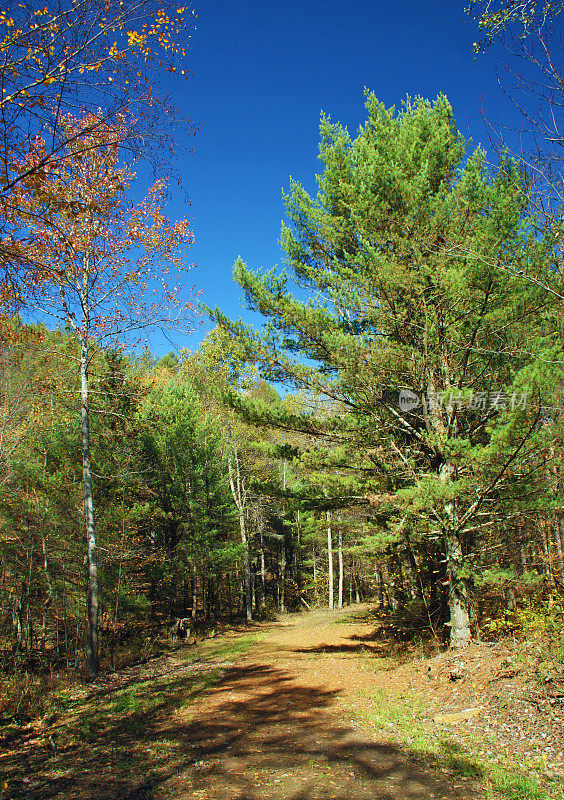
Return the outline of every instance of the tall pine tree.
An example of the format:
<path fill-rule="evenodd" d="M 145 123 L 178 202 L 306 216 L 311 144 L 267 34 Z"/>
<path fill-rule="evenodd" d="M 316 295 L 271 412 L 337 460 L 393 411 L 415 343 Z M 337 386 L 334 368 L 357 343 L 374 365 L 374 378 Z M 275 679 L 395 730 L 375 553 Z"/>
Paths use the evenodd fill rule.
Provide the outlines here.
<path fill-rule="evenodd" d="M 320 158 L 324 165 L 316 199 L 294 180 L 285 202 L 291 225 L 283 225 L 281 241 L 289 269 L 283 272 L 252 272 L 240 259 L 235 266 L 235 280 L 243 287 L 249 306 L 269 318 L 261 334 L 214 311 L 213 318 L 242 342 L 267 379 L 281 380 L 338 404 L 349 411 L 340 421 L 340 435 L 361 445 L 382 480 L 384 493 L 399 523 L 442 534 L 449 586 L 451 645 L 464 646 L 470 638 L 469 599 L 471 575 L 467 556 L 473 545 L 476 518 L 517 456 L 522 456 L 540 418 L 540 399 L 533 400 L 533 387 L 540 384 L 537 355 L 550 345 L 546 310 L 552 296 L 542 286 L 551 280 L 543 241 L 531 234 L 521 173 L 510 160 L 491 175 L 481 148 L 468 155 L 468 144 L 457 131 L 448 99 L 407 101 L 400 112 L 385 107 L 367 93 L 368 120 L 353 140 L 344 128 L 322 117 Z M 302 415 L 287 422 L 311 430 L 317 422 Z M 327 433 L 327 419 L 317 425 L 320 432 Z M 525 282 L 516 273 L 525 273 L 533 279 Z"/>

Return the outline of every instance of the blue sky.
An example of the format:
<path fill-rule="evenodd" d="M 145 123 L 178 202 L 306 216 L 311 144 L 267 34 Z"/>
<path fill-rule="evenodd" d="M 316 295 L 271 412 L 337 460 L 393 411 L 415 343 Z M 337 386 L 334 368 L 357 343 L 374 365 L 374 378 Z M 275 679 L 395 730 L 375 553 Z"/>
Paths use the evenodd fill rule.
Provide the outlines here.
<path fill-rule="evenodd" d="M 284 0 L 196 0 L 197 27 L 192 36 L 187 61 L 193 75 L 174 86 L 177 106 L 200 127 L 193 153 L 182 156 L 180 167 L 191 204 L 188 209 L 177 196 L 168 210 L 174 218 L 187 214 L 193 221 L 196 240 L 189 257 L 197 265 L 189 275 L 207 306 L 219 305 L 229 316 L 250 319 L 230 272 L 238 254 L 252 267 L 269 267 L 282 261 L 277 241 L 284 212 L 280 193 L 288 186 L 290 175 L 314 191 L 314 175 L 322 168 L 317 158 L 319 117 L 322 110 L 354 132 L 365 119 L 363 88 L 368 87 L 388 106 L 399 106 L 407 94 L 433 98 L 444 91 L 453 105 L 460 132 L 487 147 L 488 135 L 482 116 L 482 105 L 490 119 L 511 117 L 512 109 L 497 82 L 493 60 L 501 54 L 495 50 L 475 59 L 471 46 L 478 36 L 477 28 L 464 13 L 465 0 L 404 0 L 394 2 L 349 0 Z M 205 324 L 178 345 L 195 348 L 210 326 Z M 169 344 L 153 342 L 156 354 L 170 349 Z"/>

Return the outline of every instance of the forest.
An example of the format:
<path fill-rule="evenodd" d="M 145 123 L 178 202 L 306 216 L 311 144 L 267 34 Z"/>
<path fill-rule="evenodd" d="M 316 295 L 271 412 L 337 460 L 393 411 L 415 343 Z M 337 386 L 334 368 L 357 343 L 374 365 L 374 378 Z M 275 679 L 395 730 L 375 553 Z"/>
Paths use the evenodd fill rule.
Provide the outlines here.
<path fill-rule="evenodd" d="M 0 241 L 0 644 L 4 718 L 22 712 L 56 675 L 85 679 L 148 659 L 171 641 L 191 642 L 198 634 L 297 612 L 369 602 L 385 615 L 389 633 L 400 641 L 429 642 L 461 652 L 471 642 L 523 636 L 542 627 L 564 647 L 564 343 L 561 194 L 557 159 L 543 151 L 529 161 L 501 145 L 494 156 L 463 136 L 447 96 L 408 98 L 391 109 L 366 89 L 364 122 L 354 135 L 327 115 L 321 117 L 316 195 L 292 178 L 285 194 L 281 241 L 284 269 L 258 270 L 238 259 L 233 274 L 249 308 L 261 315 L 265 324 L 252 326 L 197 298 L 197 270 L 187 276 L 192 224 L 166 216 L 170 109 L 154 90 L 151 69 L 181 72 L 190 11 L 139 0 L 134 11 L 117 2 L 75 2 L 33 10 L 24 4 L 0 14 L 2 73 Z M 476 52 L 517 24 L 529 35 L 536 23 L 534 4 L 509 2 L 494 13 L 491 3 L 478 3 L 484 40 Z M 195 349 L 182 346 L 182 336 L 204 316 L 212 328 Z M 156 354 L 150 336 L 163 334 L 175 344 L 167 355 Z M 155 177 L 141 188 L 144 162 L 155 165 Z"/>

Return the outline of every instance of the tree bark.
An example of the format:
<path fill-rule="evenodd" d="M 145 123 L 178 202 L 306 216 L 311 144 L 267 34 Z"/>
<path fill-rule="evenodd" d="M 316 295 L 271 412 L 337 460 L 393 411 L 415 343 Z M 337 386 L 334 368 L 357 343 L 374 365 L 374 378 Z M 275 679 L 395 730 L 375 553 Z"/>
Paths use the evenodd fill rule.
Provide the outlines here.
<path fill-rule="evenodd" d="M 55 595 L 49 567 L 46 538 L 44 530 L 42 530 L 41 535 L 42 550 L 44 565 L 44 572 L 48 588 L 48 594 L 43 603 L 40 645 L 41 651 L 45 653 L 48 614 L 48 610 L 54 599 Z"/>
<path fill-rule="evenodd" d="M 192 601 L 191 618 L 196 619 L 197 614 L 198 592 L 198 578 L 196 566 L 194 563 L 192 566 L 191 582 L 192 596 Z"/>
<path fill-rule="evenodd" d="M 375 574 L 377 585 L 378 608 L 381 609 L 384 607 L 384 601 L 383 580 L 382 571 L 377 566 L 375 569 Z"/>
<path fill-rule="evenodd" d="M 95 524 L 90 449 L 89 424 L 89 402 L 88 393 L 89 387 L 87 342 L 84 336 L 81 341 L 81 357 L 80 361 L 81 381 L 81 420 L 84 498 L 87 546 L 87 647 L 88 667 L 91 674 L 96 675 L 99 671 L 98 631 L 99 593 L 97 563 L 97 550 L 95 534 Z"/>
<path fill-rule="evenodd" d="M 43 509 L 43 521 L 41 527 L 41 542 L 42 548 L 44 573 L 48 591 L 47 597 L 43 601 L 40 643 L 40 649 L 44 654 L 46 645 L 48 614 L 49 609 L 55 597 L 54 588 L 49 566 L 46 531 L 48 508 L 49 504 L 47 500 Z M 46 447 L 44 451 L 43 468 L 43 477 L 44 483 L 46 482 L 48 451 Z M 38 511 L 39 513 L 39 499 L 36 494 Z M 51 399 L 51 412 L 53 403 Z"/>
<path fill-rule="evenodd" d="M 14 593 L 13 625 L 15 634 L 14 653 L 17 659 L 24 648 L 25 628 L 23 621 L 24 598 L 27 596 L 27 584 L 24 578 L 21 584 L 21 589 L 19 594 Z"/>
<path fill-rule="evenodd" d="M 286 548 L 285 539 L 283 536 L 279 553 L 279 607 L 280 613 L 285 613 L 286 609 L 285 604 L 285 587 L 286 565 L 287 562 L 286 557 Z"/>
<path fill-rule="evenodd" d="M 541 540 L 541 544 L 543 568 L 544 575 L 549 579 L 552 577 L 551 558 L 550 552 L 549 529 L 548 523 L 539 520 L 538 526 Z"/>
<path fill-rule="evenodd" d="M 261 610 L 264 612 L 266 608 L 266 564 L 265 559 L 264 536 L 264 525 L 261 519 L 260 530 L 260 564 L 261 586 L 261 597 L 260 602 Z"/>
<path fill-rule="evenodd" d="M 314 593 L 315 603 L 318 604 L 319 602 L 318 578 L 317 573 L 317 563 L 315 545 L 315 541 L 312 544 L 312 553 L 313 571 Z"/>
<path fill-rule="evenodd" d="M 328 605 L 330 610 L 334 610 L 334 584 L 333 561 L 332 531 L 331 524 L 331 512 L 326 510 L 327 530 L 328 563 Z"/>
<path fill-rule="evenodd" d="M 343 543 L 342 528 L 342 516 L 339 517 L 338 536 L 338 608 L 342 609 L 343 605 L 343 595 L 344 575 L 343 552 L 342 547 Z"/>
<path fill-rule="evenodd" d="M 295 579 L 298 590 L 301 596 L 302 582 L 302 564 L 301 566 L 302 559 L 301 536 L 301 526 L 300 511 L 298 507 L 296 514 L 296 546 L 294 549 L 294 569 Z"/>
<path fill-rule="evenodd" d="M 444 519 L 444 533 L 445 551 L 447 563 L 447 572 L 449 580 L 449 594 L 448 599 L 450 615 L 450 646 L 455 649 L 466 647 L 471 639 L 468 594 L 468 580 L 464 574 L 464 560 L 461 540 L 457 528 L 456 503 L 452 500 L 448 500 L 443 507 Z M 443 464 L 439 473 L 441 480 L 446 484 L 452 482 L 454 470 L 450 464 Z"/>
<path fill-rule="evenodd" d="M 234 451 L 235 469 L 235 476 L 233 469 L 231 455 L 228 460 L 229 480 L 232 494 L 238 513 L 241 542 L 244 550 L 243 555 L 244 580 L 245 594 L 245 609 L 247 622 L 252 622 L 252 594 L 251 577 L 250 558 L 245 516 L 245 506 L 239 460 L 237 451 Z"/>
<path fill-rule="evenodd" d="M 556 514 L 554 530 L 555 530 L 555 540 L 558 564 L 561 581 L 564 582 L 564 555 L 563 551 L 564 531 L 564 515 L 561 511 Z"/>

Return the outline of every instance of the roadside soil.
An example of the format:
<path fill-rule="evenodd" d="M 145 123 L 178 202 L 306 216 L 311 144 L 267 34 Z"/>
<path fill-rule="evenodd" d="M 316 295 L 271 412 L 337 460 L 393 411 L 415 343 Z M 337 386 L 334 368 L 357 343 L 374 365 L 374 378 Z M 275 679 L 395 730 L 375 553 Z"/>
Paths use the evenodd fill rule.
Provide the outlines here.
<path fill-rule="evenodd" d="M 381 645 L 374 638 L 374 622 L 349 621 L 351 607 L 340 613 L 317 612 L 285 616 L 279 622 L 253 628 L 259 637 L 239 656 L 235 646 L 246 634 L 234 632 L 155 660 L 139 668 L 113 673 L 77 695 L 75 704 L 56 719 L 30 725 L 23 736 L 5 743 L 0 760 L 0 800 L 180 800 L 212 798 L 218 800 L 423 800 L 480 800 L 488 795 L 481 785 L 413 754 L 386 730 L 379 730 L 362 718 L 378 687 L 399 694 L 430 678 L 413 665 L 400 669 L 377 659 Z"/>

